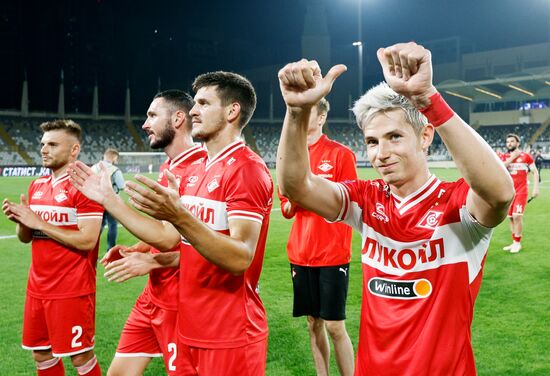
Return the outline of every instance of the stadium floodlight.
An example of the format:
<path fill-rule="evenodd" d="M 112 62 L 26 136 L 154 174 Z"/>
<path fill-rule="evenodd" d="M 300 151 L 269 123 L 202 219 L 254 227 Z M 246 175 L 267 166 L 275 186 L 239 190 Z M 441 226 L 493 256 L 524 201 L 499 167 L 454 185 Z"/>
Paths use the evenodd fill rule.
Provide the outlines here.
<path fill-rule="evenodd" d="M 500 99 L 502 99 L 502 96 L 484 89 L 480 88 L 475 88 L 473 89 L 484 94 Z"/>
<path fill-rule="evenodd" d="M 528 95 L 532 97 L 534 96 L 534 93 L 531 92 L 518 86 L 510 84 L 507 85 L 507 86 L 515 90 L 523 93 Z"/>
<path fill-rule="evenodd" d="M 358 13 L 357 11 L 358 18 L 357 22 L 358 30 L 358 41 L 352 44 L 358 48 L 358 84 L 359 98 L 363 93 L 363 48 L 362 37 L 363 39 L 362 30 L 362 4 L 363 0 L 357 0 L 358 6 Z"/>
<path fill-rule="evenodd" d="M 473 101 L 473 98 L 451 91 L 446 91 L 448 90 L 444 91 L 446 93 L 453 96 L 469 101 Z"/>
<path fill-rule="evenodd" d="M 358 94 L 360 97 L 363 93 L 363 44 L 361 40 L 352 43 L 353 46 L 357 47 L 358 51 Z"/>

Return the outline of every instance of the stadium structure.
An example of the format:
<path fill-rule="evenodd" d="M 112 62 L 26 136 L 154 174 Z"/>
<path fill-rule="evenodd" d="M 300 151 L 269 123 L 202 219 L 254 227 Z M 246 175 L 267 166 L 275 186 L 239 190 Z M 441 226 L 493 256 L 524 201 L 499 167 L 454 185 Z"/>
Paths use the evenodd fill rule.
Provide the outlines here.
<path fill-rule="evenodd" d="M 520 135 L 524 149 L 533 151 L 540 148 L 547 166 L 550 162 L 550 42 L 488 51 L 476 51 L 457 37 L 437 40 L 419 42 L 432 51 L 436 86 L 453 108 L 496 150 L 503 148 L 506 134 L 515 133 Z M 126 89 L 125 110 L 119 114 L 103 114 L 97 106 L 100 89 L 96 83 L 93 90 L 91 114 L 65 112 L 64 82 L 62 73 L 59 84 L 57 112 L 36 112 L 29 103 L 29 92 L 34 85 L 25 78 L 21 84 L 21 108 L 0 110 L 0 164 L 3 174 L 40 174 L 39 131 L 38 125 L 43 121 L 58 118 L 72 118 L 84 128 L 84 144 L 80 159 L 86 163 L 95 163 L 107 147 L 113 147 L 134 157 L 121 160 L 126 171 L 136 171 L 146 167 L 138 165 L 135 152 L 151 152 L 141 127 L 143 116 L 132 116 L 130 88 Z M 253 82 L 258 91 L 258 111 L 244 131 L 245 140 L 273 168 L 285 108 L 278 92 L 277 73 L 281 63 L 240 72 Z M 332 138 L 352 148 L 356 153 L 359 167 L 368 165 L 363 138 L 351 115 L 349 109 L 357 95 L 357 67 L 352 66 L 347 75 L 342 76 L 329 98 L 333 107 L 325 131 Z M 307 58 L 316 58 L 323 69 L 342 61 L 341 50 L 331 50 L 331 41 L 324 10 L 317 6 L 308 8 L 302 36 L 302 55 Z M 430 162 L 436 166 L 451 166 L 450 157 L 437 135 L 430 151 Z M 366 81 L 373 82 L 374 77 L 366 75 Z M 158 158 L 154 163 L 155 170 L 161 162 Z M 53 94 L 56 88 L 50 88 Z"/>

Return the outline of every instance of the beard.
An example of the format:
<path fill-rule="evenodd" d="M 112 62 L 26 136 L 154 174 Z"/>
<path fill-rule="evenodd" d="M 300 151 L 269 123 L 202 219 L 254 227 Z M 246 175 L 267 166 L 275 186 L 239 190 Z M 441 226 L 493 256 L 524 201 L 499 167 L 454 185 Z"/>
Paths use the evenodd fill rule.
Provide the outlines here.
<path fill-rule="evenodd" d="M 48 168 L 52 170 L 56 170 L 60 168 L 69 163 L 68 159 L 51 158 L 46 161 L 42 160 L 42 166 Z"/>
<path fill-rule="evenodd" d="M 162 149 L 170 145 L 175 137 L 175 129 L 168 124 L 170 123 L 166 123 L 163 129 L 155 135 L 155 140 L 150 142 L 150 147 L 154 149 Z"/>
<path fill-rule="evenodd" d="M 508 152 L 510 152 L 510 153 L 516 150 L 518 148 L 514 146 L 512 147 L 507 147 Z"/>

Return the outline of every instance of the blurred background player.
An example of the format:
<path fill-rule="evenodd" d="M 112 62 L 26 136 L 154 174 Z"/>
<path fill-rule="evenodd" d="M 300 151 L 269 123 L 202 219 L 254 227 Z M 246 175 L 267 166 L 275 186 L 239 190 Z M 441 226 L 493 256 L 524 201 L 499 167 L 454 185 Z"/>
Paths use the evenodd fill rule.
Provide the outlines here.
<path fill-rule="evenodd" d="M 268 330 L 266 313 L 258 292 L 258 283 L 262 268 L 273 193 L 273 182 L 264 161 L 243 143 L 241 132 L 251 118 L 256 106 L 256 93 L 250 81 L 236 73 L 217 71 L 198 76 L 193 83 L 195 105 L 190 112 L 193 124 L 192 136 L 203 140 L 209 156 L 193 166 L 192 175 L 178 187 L 175 177 L 169 171 L 165 171 L 169 184 L 168 188 L 142 176 L 135 176 L 142 185 L 128 181 L 126 188 L 132 204 L 139 210 L 163 222 L 142 217 L 123 203 L 109 188 L 106 173 L 99 177 L 80 161 L 71 167 L 71 182 L 91 198 L 106 205 L 122 224 L 142 240 L 162 251 L 169 251 L 182 242 L 179 256 L 171 266 L 180 265 L 178 320 L 178 375 L 265 375 Z"/>
<path fill-rule="evenodd" d="M 283 196 L 279 195 L 283 216 L 288 219 L 294 218 L 287 246 L 294 292 L 293 317 L 307 316 L 311 347 L 317 375 L 329 375 L 330 346 L 327 335 L 327 330 L 334 345 L 336 362 L 341 375 L 352 375 L 354 367 L 353 347 L 345 326 L 345 310 L 349 280 L 349 265 L 351 254 L 352 228 L 344 224 L 331 224 L 316 214 L 294 205 Z M 310 167 L 314 174 L 335 182 L 357 179 L 355 154 L 347 147 L 330 139 L 321 133 L 330 109 L 329 102 L 324 98 L 311 108 L 307 136 Z"/>
<path fill-rule="evenodd" d="M 122 331 L 116 353 L 107 375 L 141 375 L 153 357 L 163 356 L 167 374 L 176 375 L 177 347 L 177 324 L 179 267 L 164 268 L 151 256 L 161 252 L 142 241 L 130 247 L 118 245 L 107 253 L 102 261 L 107 270 L 106 276 L 111 281 L 122 282 L 132 277 L 149 273 L 148 282 L 135 304 Z M 191 135 L 191 118 L 188 113 L 195 103 L 188 93 L 178 90 L 169 90 L 156 94 L 147 111 L 147 118 L 142 127 L 148 136 L 151 149 L 162 149 L 168 157 L 161 167 L 157 181 L 164 186 L 169 186 L 164 171 L 170 171 L 177 181 L 185 181 L 190 166 L 202 158 L 206 158 L 206 151 L 198 145 L 194 144 Z"/>
<path fill-rule="evenodd" d="M 67 172 L 68 165 L 76 160 L 80 152 L 81 138 L 81 127 L 70 120 L 58 120 L 43 123 L 39 126 L 43 132 L 40 151 L 44 167 L 50 168 L 52 175 L 37 179 L 31 183 L 28 192 L 29 201 L 22 193 L 20 205 L 4 199 L 3 210 L 8 218 L 17 224 L 17 236 L 24 243 L 32 242 L 32 258 L 28 281 L 23 324 L 22 348 L 31 350 L 37 369 L 37 374 L 43 376 L 57 376 L 65 374 L 63 363 L 60 358 L 69 355 L 78 375 L 101 376 L 101 370 L 93 351 L 95 331 L 96 266 L 98 254 L 98 244 L 103 208 L 87 198 L 69 183 Z"/>
<path fill-rule="evenodd" d="M 379 49 L 377 53 L 386 82 L 371 89 L 355 103 L 353 110 L 364 137 L 369 160 L 380 176 L 379 180 L 333 182 L 315 175 L 310 171 L 307 153 L 307 130 L 312 106 L 329 93 L 336 78 L 346 70 L 344 65 L 335 66 L 323 78 L 317 62 L 304 60 L 286 65 L 279 73 L 280 88 L 287 107 L 277 158 L 277 177 L 282 193 L 301 207 L 311 210 L 331 221 L 343 221 L 362 233 L 363 298 L 355 375 L 476 375 L 470 333 L 474 303 L 480 286 L 484 262 L 493 228 L 504 219 L 514 193 L 510 176 L 489 145 L 448 106 L 433 85 L 431 55 L 429 51 L 412 42 Z M 454 182 L 443 182 L 429 172 L 426 154 L 434 136 L 434 126 L 447 147 L 464 178 Z"/>
<path fill-rule="evenodd" d="M 536 150 L 534 157 L 534 160 L 535 166 L 537 170 L 538 174 L 538 178 L 539 184 L 541 181 L 541 174 L 544 163 L 544 159 L 542 155 L 542 151 L 540 147 Z"/>
<path fill-rule="evenodd" d="M 92 166 L 92 168 L 95 173 L 99 173 L 99 163 L 103 163 L 110 176 L 113 189 L 117 194 L 124 188 L 124 178 L 122 172 L 116 165 L 118 162 L 119 154 L 117 150 L 109 147 L 104 153 L 102 161 Z M 102 221 L 101 232 L 106 224 L 108 228 L 107 239 L 107 246 L 106 251 L 115 246 L 117 239 L 117 232 L 118 232 L 116 219 L 105 210 Z"/>
<path fill-rule="evenodd" d="M 511 133 L 506 136 L 506 143 L 507 153 L 498 153 L 499 157 L 503 161 L 511 176 L 514 183 L 514 188 L 516 193 L 513 201 L 508 213 L 513 243 L 504 247 L 503 250 L 513 253 L 518 253 L 522 248 L 521 242 L 523 227 L 523 216 L 528 200 L 528 174 L 533 173 L 533 181 L 532 198 L 536 198 L 539 194 L 539 173 L 532 156 L 528 153 L 524 152 L 519 149 L 520 145 L 520 137 L 516 134 Z"/>

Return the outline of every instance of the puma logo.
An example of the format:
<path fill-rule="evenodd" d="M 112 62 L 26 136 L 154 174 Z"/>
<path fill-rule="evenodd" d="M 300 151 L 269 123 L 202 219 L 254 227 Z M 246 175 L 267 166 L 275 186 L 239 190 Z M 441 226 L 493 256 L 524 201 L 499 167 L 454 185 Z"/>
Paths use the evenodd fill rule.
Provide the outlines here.
<path fill-rule="evenodd" d="M 347 275 L 347 268 L 344 268 L 340 267 L 339 270 L 340 271 L 344 273 L 344 275 L 348 276 Z"/>

